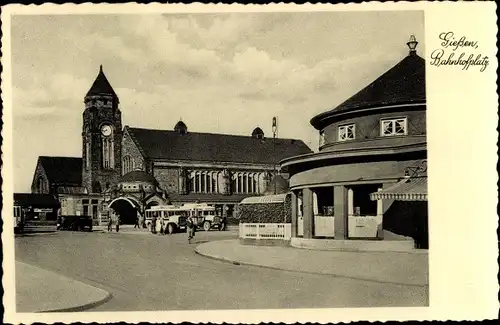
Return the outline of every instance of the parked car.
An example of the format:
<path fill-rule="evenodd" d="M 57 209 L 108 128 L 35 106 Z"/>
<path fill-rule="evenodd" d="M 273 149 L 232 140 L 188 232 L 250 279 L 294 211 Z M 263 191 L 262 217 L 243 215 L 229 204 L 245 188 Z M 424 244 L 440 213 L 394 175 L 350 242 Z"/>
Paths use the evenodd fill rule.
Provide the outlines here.
<path fill-rule="evenodd" d="M 58 230 L 83 231 L 92 231 L 93 226 L 92 225 L 92 218 L 89 216 L 67 215 L 65 216 L 61 216 L 58 225 Z"/>

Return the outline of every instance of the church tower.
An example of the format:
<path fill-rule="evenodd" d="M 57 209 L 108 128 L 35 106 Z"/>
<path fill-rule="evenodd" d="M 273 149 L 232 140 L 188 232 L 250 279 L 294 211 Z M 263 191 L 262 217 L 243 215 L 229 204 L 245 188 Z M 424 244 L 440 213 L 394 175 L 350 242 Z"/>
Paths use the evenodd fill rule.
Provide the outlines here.
<path fill-rule="evenodd" d="M 122 131 L 121 112 L 119 108 L 119 99 L 106 77 L 101 66 L 98 75 L 84 99 L 85 107 L 83 115 L 83 128 L 82 133 L 83 147 L 82 158 L 83 160 L 82 185 L 87 188 L 88 193 L 100 193 L 108 188 L 112 185 L 117 183 L 121 174 L 121 143 Z"/>

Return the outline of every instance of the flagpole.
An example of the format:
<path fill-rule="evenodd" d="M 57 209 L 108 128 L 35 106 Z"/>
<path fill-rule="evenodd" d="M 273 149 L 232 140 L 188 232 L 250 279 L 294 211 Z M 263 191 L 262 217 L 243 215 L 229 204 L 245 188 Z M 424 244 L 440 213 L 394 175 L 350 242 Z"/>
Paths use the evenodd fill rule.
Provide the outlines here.
<path fill-rule="evenodd" d="M 274 116 L 272 121 L 273 139 L 273 164 L 274 180 L 271 181 L 274 181 L 274 194 L 276 195 L 277 190 L 276 179 L 277 174 L 276 161 L 276 146 L 275 142 L 277 130 L 277 118 L 275 117 Z"/>

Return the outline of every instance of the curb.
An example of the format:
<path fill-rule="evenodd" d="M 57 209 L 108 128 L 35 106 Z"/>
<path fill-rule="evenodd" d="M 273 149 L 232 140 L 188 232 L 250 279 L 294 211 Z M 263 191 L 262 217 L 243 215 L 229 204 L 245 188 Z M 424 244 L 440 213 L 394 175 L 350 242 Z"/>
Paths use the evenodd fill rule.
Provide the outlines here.
<path fill-rule="evenodd" d="M 81 281 L 58 273 L 29 263 L 15 260 L 17 261 L 14 262 L 24 264 L 30 267 L 39 269 L 45 272 L 51 273 L 58 276 L 74 281 L 78 283 L 99 291 L 102 293 L 103 297 L 86 303 L 80 304 L 76 304 L 72 306 L 60 308 L 36 310 L 37 311 L 30 311 L 33 313 L 44 313 L 67 312 L 79 312 L 88 310 L 94 308 L 103 304 L 111 300 L 113 296 L 110 292 L 90 284 Z"/>
<path fill-rule="evenodd" d="M 38 313 L 46 313 L 65 312 L 79 312 L 94 308 L 95 307 L 99 306 L 111 300 L 113 296 L 112 295 L 111 293 L 107 292 L 107 296 L 102 299 L 82 305 L 65 308 L 49 310 L 39 311 L 35 312 Z"/>
<path fill-rule="evenodd" d="M 306 274 L 327 276 L 358 280 L 383 284 L 392 284 L 409 286 L 414 287 L 429 287 L 429 284 L 420 284 L 397 282 L 389 281 L 373 279 L 374 278 L 362 277 L 350 276 L 331 273 L 325 273 L 313 271 L 308 271 L 289 269 L 271 266 L 257 264 L 237 261 L 222 257 L 218 256 L 210 255 L 206 253 L 202 253 L 197 249 L 200 245 L 195 248 L 195 253 L 201 256 L 211 259 L 235 265 L 251 266 L 256 267 L 264 268 L 273 270 L 277 270 L 290 272 Z"/>

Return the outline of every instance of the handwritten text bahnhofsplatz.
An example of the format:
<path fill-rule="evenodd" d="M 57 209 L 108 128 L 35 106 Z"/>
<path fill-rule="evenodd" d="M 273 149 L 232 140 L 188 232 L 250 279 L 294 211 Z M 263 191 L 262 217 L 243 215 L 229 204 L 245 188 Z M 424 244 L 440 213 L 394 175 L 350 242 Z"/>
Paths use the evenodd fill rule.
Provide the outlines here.
<path fill-rule="evenodd" d="M 485 71 L 489 64 L 489 57 L 475 52 L 479 47 L 478 41 L 469 40 L 464 36 L 456 37 L 454 32 L 449 32 L 444 32 L 439 34 L 439 38 L 441 41 L 441 48 L 435 49 L 431 54 L 431 59 L 430 64 L 437 67 L 446 66 L 453 66 L 462 67 L 462 70 L 467 70 L 471 67 L 479 67 L 479 71 L 481 72 Z"/>

